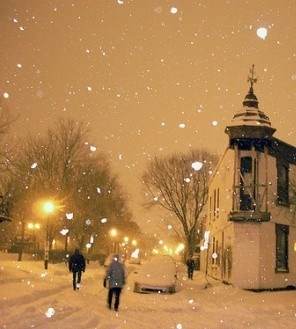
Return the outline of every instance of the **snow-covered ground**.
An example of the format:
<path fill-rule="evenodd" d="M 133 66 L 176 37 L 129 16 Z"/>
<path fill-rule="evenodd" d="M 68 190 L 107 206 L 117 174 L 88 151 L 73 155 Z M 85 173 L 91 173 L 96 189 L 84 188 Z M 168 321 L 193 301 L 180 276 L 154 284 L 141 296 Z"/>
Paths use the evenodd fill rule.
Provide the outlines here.
<path fill-rule="evenodd" d="M 24 261 L 19 263 L 12 260 L 10 255 L 0 254 L 0 328 L 16 329 L 36 328 L 53 329 L 125 329 L 211 329 L 218 328 L 225 329 L 256 328 L 265 329 L 296 328 L 296 291 L 263 292 L 259 293 L 244 291 L 212 281 L 211 286 L 205 289 L 205 280 L 200 273 L 196 274 L 193 281 L 186 280 L 184 269 L 179 266 L 178 293 L 170 295 L 153 294 L 149 295 L 137 294 L 133 292 L 133 281 L 136 275 L 137 265 L 130 265 L 128 282 L 122 295 L 120 311 L 116 313 L 106 308 L 106 291 L 102 284 L 105 269 L 92 262 L 83 277 L 81 291 L 73 291 L 71 285 L 71 275 L 64 264 L 50 265 L 48 273 L 44 271 L 42 262 Z M 55 313 L 50 317 L 46 317 L 51 314 L 53 308 Z"/>

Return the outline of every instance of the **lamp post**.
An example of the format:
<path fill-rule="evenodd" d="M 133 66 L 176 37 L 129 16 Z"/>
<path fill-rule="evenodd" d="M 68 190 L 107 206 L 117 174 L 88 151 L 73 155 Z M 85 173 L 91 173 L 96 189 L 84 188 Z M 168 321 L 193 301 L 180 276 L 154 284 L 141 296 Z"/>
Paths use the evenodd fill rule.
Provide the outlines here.
<path fill-rule="evenodd" d="M 41 209 L 46 218 L 46 237 L 44 255 L 44 269 L 46 270 L 48 269 L 49 255 L 49 216 L 55 212 L 56 207 L 53 201 L 49 200 L 43 201 Z"/>

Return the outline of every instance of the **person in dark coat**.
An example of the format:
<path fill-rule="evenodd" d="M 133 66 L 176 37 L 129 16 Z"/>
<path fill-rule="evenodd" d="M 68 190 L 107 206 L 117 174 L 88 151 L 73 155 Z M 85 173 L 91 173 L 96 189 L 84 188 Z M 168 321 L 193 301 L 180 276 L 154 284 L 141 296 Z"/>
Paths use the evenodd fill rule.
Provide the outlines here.
<path fill-rule="evenodd" d="M 195 264 L 195 263 L 192 257 L 191 257 L 189 258 L 188 258 L 186 262 L 187 268 L 188 278 L 192 280 L 193 280 L 193 275 Z"/>
<path fill-rule="evenodd" d="M 108 268 L 106 272 L 106 276 L 104 280 L 104 285 L 105 287 L 107 282 L 107 284 L 109 289 L 108 294 L 108 299 L 107 301 L 109 309 L 113 308 L 112 307 L 112 303 L 113 295 L 115 295 L 114 310 L 118 311 L 120 300 L 120 296 L 122 289 L 125 284 L 125 271 L 124 266 L 119 260 L 119 255 L 114 255 L 111 263 Z"/>
<path fill-rule="evenodd" d="M 73 289 L 75 290 L 79 289 L 81 281 L 82 272 L 86 271 L 85 270 L 86 265 L 85 264 L 85 259 L 83 255 L 79 252 L 79 249 L 75 249 L 75 250 L 74 254 L 70 257 L 69 264 L 69 271 L 73 273 Z"/>

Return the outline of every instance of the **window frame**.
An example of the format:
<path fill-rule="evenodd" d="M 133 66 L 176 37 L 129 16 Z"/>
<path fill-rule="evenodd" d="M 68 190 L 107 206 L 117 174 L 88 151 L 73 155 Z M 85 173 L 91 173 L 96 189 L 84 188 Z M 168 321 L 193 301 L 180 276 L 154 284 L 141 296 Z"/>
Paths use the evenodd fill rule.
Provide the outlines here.
<path fill-rule="evenodd" d="M 289 273 L 289 227 L 288 225 L 280 224 L 275 224 L 275 272 L 278 273 Z M 284 260 L 279 260 L 279 250 L 280 252 L 279 245 L 279 234 L 284 234 L 285 247 L 284 254 L 285 259 L 284 261 L 285 265 L 284 267 L 280 267 L 278 266 L 279 262 Z"/>
<path fill-rule="evenodd" d="M 289 195 L 289 163 L 286 162 L 279 158 L 277 158 L 276 163 L 277 177 L 276 175 L 277 189 L 277 204 L 281 206 L 286 206 L 287 208 L 290 204 Z M 285 183 L 283 184 L 281 180 L 282 174 L 281 170 L 284 170 L 285 179 Z"/>

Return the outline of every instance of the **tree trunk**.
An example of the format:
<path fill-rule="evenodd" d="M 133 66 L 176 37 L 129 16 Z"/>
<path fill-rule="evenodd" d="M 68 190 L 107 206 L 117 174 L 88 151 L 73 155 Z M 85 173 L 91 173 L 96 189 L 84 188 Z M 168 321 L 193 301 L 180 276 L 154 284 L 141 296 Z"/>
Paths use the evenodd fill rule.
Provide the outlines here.
<path fill-rule="evenodd" d="M 194 232 L 192 232 L 185 238 L 187 238 L 186 245 L 186 258 L 191 258 L 194 254 L 196 247 L 196 238 Z"/>

